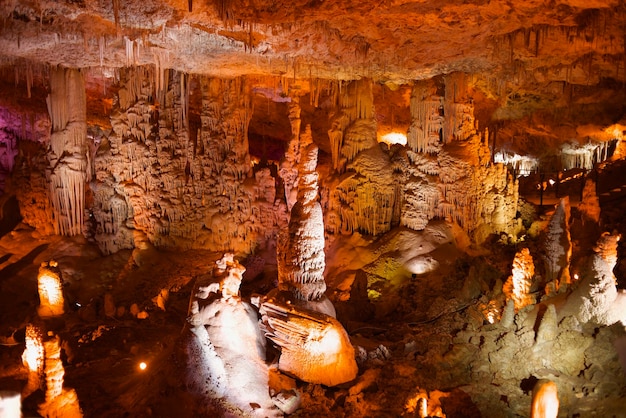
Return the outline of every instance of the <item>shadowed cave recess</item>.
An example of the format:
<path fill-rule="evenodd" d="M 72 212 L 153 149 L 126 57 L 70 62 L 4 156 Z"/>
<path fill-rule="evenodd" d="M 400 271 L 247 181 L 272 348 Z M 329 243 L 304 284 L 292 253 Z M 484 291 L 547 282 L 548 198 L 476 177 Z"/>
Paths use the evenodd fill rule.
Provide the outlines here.
<path fill-rule="evenodd" d="M 626 229 L 626 5 L 617 0 L 443 1 L 108 0 L 14 1 L 0 2 L 0 417 L 568 417 L 626 417 L 626 251 L 621 238 Z"/>

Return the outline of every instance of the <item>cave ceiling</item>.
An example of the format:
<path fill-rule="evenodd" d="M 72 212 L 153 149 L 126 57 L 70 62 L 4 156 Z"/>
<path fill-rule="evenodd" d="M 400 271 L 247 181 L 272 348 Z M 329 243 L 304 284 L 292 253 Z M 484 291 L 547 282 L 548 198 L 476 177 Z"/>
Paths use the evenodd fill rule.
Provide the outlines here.
<path fill-rule="evenodd" d="M 140 1 L 100 0 L 28 1 L 6 0 L 0 3 L 0 63 L 5 69 L 16 68 L 16 79 L 21 79 L 30 65 L 63 66 L 94 69 L 102 78 L 111 77 L 114 69 L 129 66 L 151 64 L 188 73 L 228 78 L 241 75 L 286 77 L 305 81 L 316 79 L 347 80 L 367 77 L 393 91 L 399 85 L 456 72 L 480 75 L 472 80 L 477 92 L 476 115 L 490 121 L 521 119 L 541 109 L 578 105 L 578 114 L 567 113 L 570 118 L 605 118 L 599 124 L 615 123 L 623 117 L 623 83 L 626 78 L 626 56 L 624 52 L 626 20 L 626 6 L 618 0 L 522 1 L 423 0 L 347 1 L 327 0 L 286 1 L 264 0 L 146 0 Z M 92 87 L 94 91 L 106 90 L 106 81 Z M 590 111 L 588 104 L 603 104 Z"/>

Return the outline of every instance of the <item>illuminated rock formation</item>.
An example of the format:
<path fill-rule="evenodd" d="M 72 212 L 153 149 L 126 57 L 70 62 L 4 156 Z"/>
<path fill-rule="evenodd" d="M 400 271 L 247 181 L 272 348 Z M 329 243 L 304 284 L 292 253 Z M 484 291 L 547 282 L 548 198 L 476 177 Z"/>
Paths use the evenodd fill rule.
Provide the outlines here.
<path fill-rule="evenodd" d="M 531 294 L 531 288 L 533 283 L 533 279 L 535 271 L 533 259 L 528 248 L 524 248 L 517 252 L 513 261 L 512 274 L 503 285 L 503 291 L 507 300 L 513 300 L 516 311 L 535 302 Z"/>
<path fill-rule="evenodd" d="M 257 311 L 248 303 L 239 298 L 239 288 L 245 268 L 232 258 L 232 254 L 227 254 L 216 263 L 214 282 L 200 286 L 192 299 L 188 321 L 191 330 L 186 342 L 187 366 L 187 383 L 191 392 L 214 399 L 222 399 L 228 408 L 238 408 L 244 416 L 276 416 L 281 415 L 270 397 L 268 385 L 269 376 L 265 358 L 265 339 L 259 328 Z"/>
<path fill-rule="evenodd" d="M 50 81 L 50 93 L 47 99 L 48 109 L 52 123 L 52 134 L 50 138 L 49 151 L 47 155 L 49 162 L 47 173 L 49 184 L 49 194 L 53 210 L 53 222 L 56 234 L 67 235 L 78 235 L 83 233 L 85 205 L 85 186 L 92 173 L 92 164 L 87 139 L 86 102 L 84 77 L 80 70 L 60 68 L 51 68 Z"/>
<path fill-rule="evenodd" d="M 332 154 L 333 168 L 337 174 L 331 181 L 329 186 L 331 190 L 327 205 L 325 224 L 327 230 L 333 233 L 351 233 L 355 231 L 375 235 L 388 231 L 393 223 L 398 224 L 400 213 L 401 189 L 394 176 L 389 155 L 382 151 L 377 142 L 377 125 L 374 116 L 372 81 L 367 79 L 350 82 L 338 96 L 338 107 L 332 121 L 332 127 L 328 132 Z"/>
<path fill-rule="evenodd" d="M 283 180 L 285 191 L 285 197 L 289 212 L 297 201 L 298 179 L 298 166 L 300 159 L 301 146 L 306 146 L 307 144 L 300 144 L 301 119 L 300 118 L 301 110 L 298 97 L 293 97 L 289 106 L 289 119 L 292 131 L 292 136 L 287 146 L 284 158 L 281 162 L 279 170 L 279 175 Z"/>
<path fill-rule="evenodd" d="M 295 299 L 306 302 L 311 301 L 318 301 L 323 298 L 327 286 L 324 279 L 325 259 L 324 246 L 325 242 L 324 233 L 324 220 L 321 206 L 318 200 L 318 175 L 316 171 L 318 149 L 316 145 L 312 143 L 310 136 L 310 130 L 306 130 L 300 137 L 300 146 L 301 158 L 299 170 L 298 199 L 291 211 L 288 230 L 281 234 L 277 250 L 279 290 L 291 293 Z"/>
<path fill-rule="evenodd" d="M 44 363 L 45 355 L 41 332 L 37 327 L 31 324 L 27 324 L 25 332 L 25 349 L 22 355 L 22 362 L 29 371 L 27 384 L 22 392 L 25 398 L 31 393 L 41 388 L 44 375 Z"/>
<path fill-rule="evenodd" d="M 545 267 L 546 283 L 546 293 L 550 295 L 556 292 L 560 292 L 565 291 L 570 283 L 569 265 L 572 252 L 572 248 L 569 227 L 570 211 L 569 198 L 566 197 L 561 200 L 550 220 L 546 233 L 544 241 L 544 250 L 543 259 Z"/>
<path fill-rule="evenodd" d="M 276 199 L 275 180 L 266 169 L 252 173 L 246 129 L 252 114 L 249 84 L 243 79 L 223 80 L 199 76 L 194 82 L 195 90 L 190 90 L 189 78 L 184 73 L 140 67 L 121 71 L 121 87 L 118 93 L 119 103 L 111 118 L 113 132 L 103 140 L 95 159 L 97 179 L 92 185 L 95 202 L 93 212 L 96 223 L 96 240 L 105 254 L 134 246 L 134 230 L 143 232 L 153 245 L 183 248 L 204 248 L 219 251 L 234 251 L 247 254 L 272 242 L 281 226 L 286 224 L 285 204 Z M 191 94 L 200 104 L 199 127 L 190 132 L 188 108 Z M 158 82 L 162 92 L 158 107 L 152 94 Z"/>
<path fill-rule="evenodd" d="M 530 418 L 556 418 L 558 415 L 559 407 L 559 403 L 557 387 L 555 383 L 546 379 L 539 379 L 535 385 L 532 392 L 532 404 Z"/>
<path fill-rule="evenodd" d="M 56 336 L 44 342 L 45 360 L 46 393 L 45 402 L 39 406 L 39 413 L 45 418 L 79 418 L 83 416 L 79 406 L 77 395 L 74 389 L 64 388 L 63 383 L 65 373 L 60 355 L 59 337 Z"/>
<path fill-rule="evenodd" d="M 604 233 L 598 241 L 594 249 L 594 253 L 587 267 L 583 271 L 578 286 L 568 298 L 565 312 L 573 314 L 583 323 L 590 321 L 597 324 L 610 325 L 618 321 L 626 322 L 626 316 L 623 309 L 626 300 L 626 296 L 622 291 L 618 292 L 616 285 L 616 280 L 613 270 L 617 262 L 617 248 L 620 236 L 607 233 Z"/>
<path fill-rule="evenodd" d="M 6 391 L 2 390 L 4 391 L 0 391 L 0 415 L 4 418 L 22 418 L 21 405 L 21 397 L 18 392 Z"/>
<path fill-rule="evenodd" d="M 39 268 L 38 279 L 38 290 L 40 302 L 38 309 L 38 313 L 40 317 L 50 317 L 62 315 L 64 312 L 64 307 L 63 284 L 61 276 L 61 272 L 56 261 L 51 260 L 50 262 L 43 262 Z"/>
<path fill-rule="evenodd" d="M 355 357 L 355 352 L 347 334 L 339 322 L 328 315 L 291 305 L 277 302 L 271 299 L 262 303 L 260 310 L 266 336 L 280 348 L 281 352 L 278 366 L 281 371 L 291 374 L 307 382 L 333 386 L 353 380 L 357 376 L 358 369 Z"/>

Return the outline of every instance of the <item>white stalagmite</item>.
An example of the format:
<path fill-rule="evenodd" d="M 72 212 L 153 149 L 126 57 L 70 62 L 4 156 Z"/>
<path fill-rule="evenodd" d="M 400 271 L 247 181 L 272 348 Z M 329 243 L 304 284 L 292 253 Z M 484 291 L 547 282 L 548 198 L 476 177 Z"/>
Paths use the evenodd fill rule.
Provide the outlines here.
<path fill-rule="evenodd" d="M 265 358 L 266 341 L 259 327 L 258 320 L 258 313 L 251 304 L 243 300 L 239 295 L 239 288 L 245 268 L 228 253 L 216 262 L 212 283 L 204 283 L 199 286 L 191 300 L 186 349 L 188 361 L 187 385 L 190 391 L 210 399 L 220 399 L 231 408 L 236 407 L 241 411 L 237 416 L 252 417 L 273 417 L 282 416 L 270 397 L 269 388 L 269 373 Z"/>
<path fill-rule="evenodd" d="M 581 273 L 582 277 L 578 286 L 568 298 L 564 314 L 574 314 L 581 323 L 592 322 L 597 324 L 610 325 L 619 321 L 626 324 L 626 293 L 618 291 L 616 284 L 616 278 L 613 271 L 617 263 L 617 249 L 620 238 L 617 234 L 603 233 L 593 250 L 594 252 L 589 264 Z"/>
<path fill-rule="evenodd" d="M 56 233 L 63 235 L 80 235 L 83 231 L 85 204 L 85 184 L 90 179 L 91 167 L 90 154 L 87 137 L 86 118 L 86 100 L 84 79 L 83 75 L 79 70 L 61 68 L 57 67 L 50 70 L 50 79 L 51 91 L 47 99 L 48 109 L 52 123 L 53 132 L 50 139 L 50 150 L 48 154 L 49 167 L 47 171 L 47 175 L 49 182 L 49 195 L 53 210 L 53 222 Z"/>
<path fill-rule="evenodd" d="M 41 388 L 44 375 L 44 362 L 45 356 L 41 330 L 36 325 L 28 324 L 25 331 L 25 348 L 22 357 L 22 362 L 29 371 L 27 384 L 22 391 L 24 398 Z M 4 416 L 0 412 L 0 417 Z"/>

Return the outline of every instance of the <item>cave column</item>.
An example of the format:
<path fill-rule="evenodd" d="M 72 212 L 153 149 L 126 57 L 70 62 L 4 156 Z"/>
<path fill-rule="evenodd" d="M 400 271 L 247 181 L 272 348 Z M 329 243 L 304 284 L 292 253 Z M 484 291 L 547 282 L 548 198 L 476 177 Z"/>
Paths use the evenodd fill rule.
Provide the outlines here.
<path fill-rule="evenodd" d="M 50 93 L 47 98 L 48 111 L 52 122 L 52 133 L 47 155 L 48 159 L 48 168 L 46 172 L 49 185 L 49 197 L 53 208 L 52 221 L 55 229 L 55 233 L 69 236 L 81 234 L 83 229 L 85 205 L 85 183 L 90 179 L 91 165 L 87 140 L 86 105 L 86 100 L 84 76 L 80 70 L 57 67 L 50 70 Z"/>

